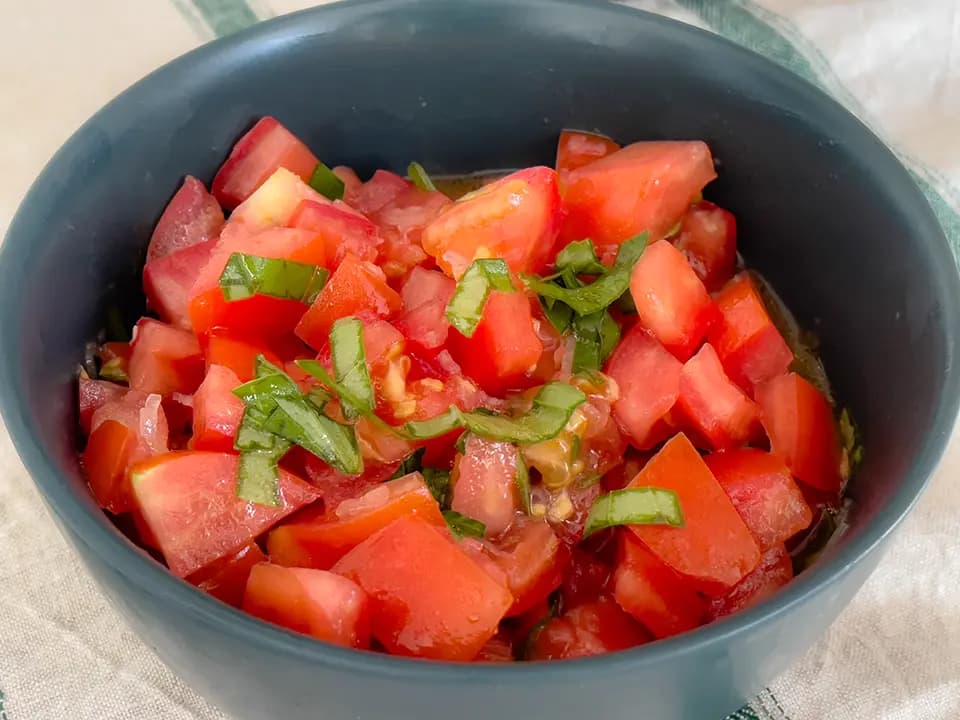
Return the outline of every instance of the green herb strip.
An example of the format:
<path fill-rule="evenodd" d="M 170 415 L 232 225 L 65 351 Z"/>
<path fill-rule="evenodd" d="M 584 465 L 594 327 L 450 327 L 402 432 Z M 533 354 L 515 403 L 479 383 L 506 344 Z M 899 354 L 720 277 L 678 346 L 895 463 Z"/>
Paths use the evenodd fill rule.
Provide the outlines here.
<path fill-rule="evenodd" d="M 459 280 L 446 310 L 446 316 L 451 325 L 466 337 L 472 337 L 480 320 L 487 300 L 491 291 L 510 292 L 514 291 L 508 265 L 502 259 L 477 259 L 470 265 Z"/>
<path fill-rule="evenodd" d="M 312 188 L 322 195 L 331 200 L 335 200 L 342 199 L 345 191 L 345 183 L 327 166 L 320 161 L 315 169 L 310 179 L 309 184 Z"/>
<path fill-rule="evenodd" d="M 245 299 L 257 294 L 292 300 L 310 304 L 314 301 L 324 285 L 329 273 L 325 268 L 283 259 L 268 258 L 241 253 L 233 253 L 229 258 L 219 280 L 220 285 L 224 298 L 229 302 Z"/>
<path fill-rule="evenodd" d="M 642 487 L 617 490 L 600 496 L 594 501 L 587 518 L 584 530 L 584 538 L 599 530 L 615 526 L 628 525 L 669 525 L 681 528 L 685 522 L 677 493 L 670 490 L 652 487 Z"/>

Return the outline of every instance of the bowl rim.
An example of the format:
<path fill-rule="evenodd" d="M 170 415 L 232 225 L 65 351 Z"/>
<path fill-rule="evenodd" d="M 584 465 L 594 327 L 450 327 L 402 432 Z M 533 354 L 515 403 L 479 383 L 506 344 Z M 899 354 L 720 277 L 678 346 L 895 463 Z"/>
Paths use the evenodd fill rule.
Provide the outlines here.
<path fill-rule="evenodd" d="M 949 291 L 942 303 L 949 371 L 930 426 L 935 430 L 927 435 L 892 499 L 863 530 L 826 562 L 808 569 L 775 596 L 754 607 L 679 636 L 607 655 L 556 662 L 466 664 L 397 657 L 339 647 L 269 624 L 222 603 L 176 577 L 125 538 L 92 503 L 77 502 L 77 497 L 38 443 L 18 379 L 21 375 L 20 357 L 9 349 L 0 355 L 0 408 L 16 450 L 50 510 L 100 559 L 131 582 L 170 603 L 177 611 L 239 640 L 319 667 L 328 666 L 397 681 L 429 682 L 463 680 L 485 684 L 524 683 L 533 673 L 539 681 L 565 682 L 570 671 L 605 673 L 615 668 L 637 670 L 692 653 L 716 652 L 730 639 L 783 616 L 831 586 L 877 549 L 914 506 L 944 454 L 960 404 L 960 370 L 956 369 L 957 337 L 950 329 L 960 327 L 960 276 L 950 247 L 930 207 L 902 164 L 874 133 L 826 93 L 777 64 L 718 35 L 666 17 L 616 4 L 598 4 L 593 0 L 459 0 L 465 3 L 490 7 L 523 5 L 532 10 L 554 10 L 559 6 L 608 16 L 612 20 L 653 26 L 660 33 L 696 43 L 743 63 L 759 76 L 776 81 L 801 100 L 841 112 L 877 145 L 878 158 L 889 172 L 887 182 L 897 187 L 902 206 L 927 229 L 914 236 L 937 261 L 939 286 Z M 311 8 L 272 19 L 190 51 L 155 70 L 106 104 L 65 142 L 37 177 L 13 218 L 0 252 L 0 299 L 16 273 L 10 258 L 21 236 L 29 238 L 34 205 L 57 175 L 57 166 L 69 147 L 98 119 L 132 103 L 167 74 L 244 49 L 333 32 L 338 27 L 384 10 L 442 3 L 436 0 L 356 0 Z M 11 303 L 0 302 L 0 337 L 17 337 L 21 327 Z"/>

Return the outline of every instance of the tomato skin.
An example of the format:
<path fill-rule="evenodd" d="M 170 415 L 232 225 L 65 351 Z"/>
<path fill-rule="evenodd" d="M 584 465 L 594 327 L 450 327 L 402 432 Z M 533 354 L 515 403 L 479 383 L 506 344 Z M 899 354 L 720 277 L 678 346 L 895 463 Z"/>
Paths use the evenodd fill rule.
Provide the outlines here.
<path fill-rule="evenodd" d="M 216 200 L 206 189 L 203 183 L 187 174 L 182 185 L 168 203 L 156 225 L 150 239 L 146 259 L 147 263 L 192 246 L 206 242 L 217 237 L 224 223 L 224 214 Z"/>
<path fill-rule="evenodd" d="M 451 509 L 480 521 L 486 526 L 487 533 L 491 536 L 498 536 L 509 528 L 519 507 L 516 478 L 519 455 L 516 445 L 506 442 L 489 441 L 472 434 L 468 437 L 463 454 L 456 459 L 451 479 L 452 489 Z"/>
<path fill-rule="evenodd" d="M 691 207 L 684 215 L 681 224 L 679 235 L 673 240 L 673 244 L 684 254 L 691 267 L 703 283 L 709 293 L 718 292 L 733 276 L 736 268 L 737 238 L 736 221 L 733 214 L 707 201 L 702 201 Z"/>
<path fill-rule="evenodd" d="M 372 634 L 391 654 L 460 661 L 472 660 L 498 629 L 498 624 L 514 601 L 510 592 L 490 577 L 475 563 L 441 530 L 418 518 L 401 517 L 354 548 L 334 566 L 333 571 L 351 579 L 366 591 L 371 600 Z"/>
<path fill-rule="evenodd" d="M 785 373 L 795 357 L 770 318 L 760 297 L 747 274 L 740 274 L 727 284 L 716 298 L 716 304 L 720 314 L 719 320 L 710 331 L 709 341 L 716 350 L 727 374 L 746 391 L 755 394 L 757 385 Z"/>
<path fill-rule="evenodd" d="M 240 382 L 246 382 L 254 378 L 255 372 L 255 361 L 258 355 L 263 355 L 265 359 L 275 365 L 283 364 L 281 359 L 266 345 L 233 336 L 219 329 L 215 329 L 208 335 L 201 339 L 208 371 L 213 366 L 221 366 L 228 369 L 236 375 Z"/>
<path fill-rule="evenodd" d="M 757 388 L 757 399 L 762 411 L 762 421 L 770 440 L 772 452 L 782 455 L 794 476 L 802 483 L 827 492 L 838 492 L 842 486 L 840 442 L 829 401 L 817 388 L 794 372 L 770 380 Z"/>
<path fill-rule="evenodd" d="M 281 567 L 262 562 L 253 566 L 243 599 L 243 609 L 254 616 L 325 641 L 344 646 L 365 649 L 369 647 L 369 602 L 363 590 L 353 582 L 341 576 L 321 570 Z"/>
<path fill-rule="evenodd" d="M 633 269 L 630 282 L 630 292 L 636 306 L 640 325 L 644 327 L 681 361 L 687 360 L 696 350 L 717 318 L 717 310 L 702 283 L 680 251 L 668 242 L 658 242 L 647 247 Z"/>
<path fill-rule="evenodd" d="M 318 233 L 323 239 L 326 251 L 327 267 L 336 268 L 348 253 L 362 260 L 371 262 L 376 260 L 378 249 L 383 243 L 375 225 L 367 218 L 330 203 L 304 199 L 297 207 L 289 221 L 289 226 Z"/>
<path fill-rule="evenodd" d="M 236 497 L 237 454 L 190 451 L 162 454 L 130 469 L 134 501 L 157 542 L 172 573 L 183 578 L 216 560 L 236 552 L 277 521 L 318 498 L 319 494 L 305 482 L 281 469 L 279 475 L 281 502 L 278 508 L 250 503 Z"/>
<path fill-rule="evenodd" d="M 414 267 L 400 290 L 404 311 L 398 321 L 398 326 L 405 336 L 425 350 L 434 351 L 442 347 L 447 339 L 450 327 L 446 317 L 446 309 L 454 292 L 456 283 L 450 278 L 438 271 L 427 270 L 421 267 Z"/>
<path fill-rule="evenodd" d="M 654 555 L 686 578 L 694 588 L 713 597 L 722 595 L 756 567 L 760 560 L 760 552 L 752 535 L 724 491 L 690 441 L 681 433 L 672 438 L 644 467 L 628 487 L 654 486 L 677 492 L 685 520 L 683 527 L 633 525 L 629 527 Z"/>
<path fill-rule="evenodd" d="M 725 595 L 710 601 L 707 610 L 707 619 L 711 621 L 750 607 L 768 598 L 790 582 L 794 576 L 790 556 L 782 545 L 772 547 L 765 552 L 758 567 L 748 575 Z"/>
<path fill-rule="evenodd" d="M 609 138 L 598 134 L 573 130 L 562 130 L 559 138 L 555 165 L 561 185 L 565 185 L 570 172 L 608 155 L 620 149 L 620 145 Z"/>
<path fill-rule="evenodd" d="M 715 450 L 740 446 L 762 437 L 759 406 L 726 376 L 716 353 L 711 344 L 704 344 L 698 353 L 685 363 L 680 373 L 678 408 L 691 429 L 700 437 L 705 438 L 709 446 Z"/>
<path fill-rule="evenodd" d="M 447 274 L 458 280 L 475 258 L 497 257 L 504 259 L 513 272 L 541 272 L 552 258 L 561 216 L 561 205 L 556 173 L 552 168 L 533 167 L 519 171 L 464 196 L 448 207 L 423 229 L 421 237 L 423 249 L 436 260 L 437 265 Z"/>
<path fill-rule="evenodd" d="M 281 565 L 329 569 L 351 550 L 365 540 L 400 517 L 414 516 L 439 527 L 445 527 L 445 521 L 435 500 L 430 493 L 420 473 L 416 472 L 373 487 L 355 499 L 344 499 L 337 505 L 327 507 L 324 516 L 316 521 L 301 523 L 290 522 L 272 530 L 268 537 L 268 553 L 272 561 Z"/>
<path fill-rule="evenodd" d="M 387 285 L 382 271 L 376 266 L 348 254 L 332 274 L 311 307 L 306 310 L 295 329 L 296 335 L 311 347 L 320 348 L 328 338 L 329 331 L 336 319 L 365 313 L 385 319 L 400 310 L 401 304 L 400 296 Z"/>
<path fill-rule="evenodd" d="M 560 245 L 590 237 L 603 255 L 605 246 L 617 246 L 643 231 L 649 231 L 651 241 L 658 240 L 675 225 L 694 198 L 706 184 L 716 177 L 709 148 L 701 141 L 636 142 L 567 174 L 564 201 L 565 216 L 560 234 Z"/>
<path fill-rule="evenodd" d="M 162 320 L 182 329 L 191 330 L 189 311 L 190 293 L 200 274 L 210 259 L 218 242 L 216 238 L 184 247 L 147 262 L 143 271 L 143 287 L 149 306 L 155 310 Z"/>
<path fill-rule="evenodd" d="M 593 656 L 630 648 L 649 642 L 650 636 L 640 624 L 624 611 L 607 595 L 594 602 L 583 604 L 548 622 L 532 641 L 528 655 L 529 660 L 554 660 Z"/>
<path fill-rule="evenodd" d="M 203 379 L 203 360 L 198 341 L 192 333 L 148 318 L 143 318 L 137 324 L 134 330 L 129 367 L 129 382 L 131 389 L 165 396 L 173 393 L 192 394 Z"/>
<path fill-rule="evenodd" d="M 641 450 L 648 449 L 665 439 L 670 431 L 665 419 L 679 396 L 679 383 L 682 364 L 654 338 L 638 325 L 631 329 L 622 339 L 608 361 L 605 372 L 617 382 L 620 395 L 613 405 L 614 417 L 632 445 Z"/>
<path fill-rule="evenodd" d="M 281 166 L 299 176 L 305 183 L 309 180 L 318 163 L 316 156 L 295 136 L 274 118 L 268 116 L 260 119 L 234 146 L 229 156 L 217 173 L 212 184 L 212 193 L 224 208 L 231 209 L 235 208 L 254 192 L 258 187 Z"/>
<path fill-rule="evenodd" d="M 700 625 L 706 613 L 705 602 L 684 578 L 663 562 L 629 532 L 620 534 L 620 552 L 613 580 L 613 594 L 620 606 L 638 620 L 657 638 L 669 637 L 692 629 Z"/>
<path fill-rule="evenodd" d="M 344 202 L 369 217 L 373 215 L 405 190 L 412 186 L 412 183 L 396 174 L 385 170 L 377 170 L 370 180 L 356 187 L 345 187 Z"/>
<path fill-rule="evenodd" d="M 705 462 L 731 500 L 755 538 L 762 552 L 784 543 L 799 532 L 810 526 L 814 515 L 782 458 L 756 449 L 745 448 L 707 455 Z"/>
<path fill-rule="evenodd" d="M 234 450 L 234 440 L 244 413 L 244 403 L 233 392 L 242 382 L 229 368 L 211 364 L 202 383 L 193 396 L 193 432 L 189 445 L 190 449 L 230 452 Z"/>
<path fill-rule="evenodd" d="M 447 347 L 466 375 L 473 380 L 485 391 L 493 395 L 501 395 L 509 390 L 526 388 L 535 383 L 532 373 L 536 368 L 543 350 L 543 345 L 534 328 L 530 300 L 520 292 L 506 293 L 495 291 L 489 294 L 481 319 L 470 339 L 454 330 L 448 334 Z"/>
<path fill-rule="evenodd" d="M 120 399 L 127 392 L 127 388 L 112 382 L 91 379 L 82 372 L 78 381 L 78 410 L 80 427 L 85 436 L 90 434 L 93 415 L 98 409 L 108 402 Z"/>
<path fill-rule="evenodd" d="M 186 580 L 209 594 L 234 607 L 241 607 L 246 586 L 252 569 L 256 564 L 266 561 L 266 557 L 255 542 L 251 542 L 236 553 L 219 559 L 188 576 Z"/>

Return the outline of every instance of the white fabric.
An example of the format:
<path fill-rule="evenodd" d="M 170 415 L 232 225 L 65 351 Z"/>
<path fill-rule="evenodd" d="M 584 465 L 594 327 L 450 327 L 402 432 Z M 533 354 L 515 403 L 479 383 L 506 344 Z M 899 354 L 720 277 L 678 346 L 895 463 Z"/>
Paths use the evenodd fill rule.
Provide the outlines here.
<path fill-rule="evenodd" d="M 48 518 L 2 427 L 0 429 L 0 720 L 212 720 L 224 718 L 166 669 L 108 606 Z M 761 717 L 780 717 L 775 701 L 792 720 L 850 719 L 960 719 L 960 555 L 955 551 L 960 533 L 960 436 L 955 433 L 950 449 L 927 494 L 900 531 L 879 569 L 823 639 L 771 687 L 773 692 L 755 711 Z M 4 232 L 25 190 L 54 150 L 98 106 L 153 68 L 213 36 L 199 7 L 218 3 L 183 0 L 90 0 L 78 4 L 53 0 L 9 1 L 0 30 L 0 233 Z M 956 210 L 960 175 L 960 6 L 953 0 L 764 0 L 760 3 L 737 3 L 790 38 L 817 71 L 820 83 L 844 101 L 913 162 Z M 710 27 L 710 13 L 725 13 L 728 3 L 641 0 L 630 3 Z M 249 5 L 261 18 L 315 4 L 300 0 L 257 0 Z"/>

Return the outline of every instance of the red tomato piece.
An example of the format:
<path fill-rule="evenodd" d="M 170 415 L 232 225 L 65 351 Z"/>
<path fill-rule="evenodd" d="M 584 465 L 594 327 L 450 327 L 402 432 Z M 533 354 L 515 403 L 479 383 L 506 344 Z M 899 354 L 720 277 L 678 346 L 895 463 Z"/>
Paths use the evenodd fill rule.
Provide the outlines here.
<path fill-rule="evenodd" d="M 762 436 L 759 407 L 735 384 L 725 374 L 715 350 L 710 344 L 704 344 L 698 353 L 685 363 L 680 373 L 678 408 L 696 435 L 705 439 L 712 449 L 717 450 L 743 445 Z"/>
<path fill-rule="evenodd" d="M 670 432 L 665 418 L 679 397 L 679 382 L 682 364 L 655 339 L 639 326 L 635 326 L 622 339 L 608 361 L 605 372 L 617 382 L 619 389 L 619 397 L 613 404 L 614 417 L 631 443 L 639 449 L 649 449 L 663 440 Z"/>
<path fill-rule="evenodd" d="M 736 265 L 737 241 L 736 221 L 733 214 L 707 201 L 701 201 L 689 209 L 682 218 L 679 235 L 672 242 L 683 253 L 692 268 L 709 292 L 716 292 L 733 277 Z"/>
<path fill-rule="evenodd" d="M 358 497 L 366 492 L 391 478 L 399 467 L 399 463 L 379 464 L 365 462 L 363 474 L 357 475 L 347 475 L 339 472 L 315 456 L 298 448 L 293 448 L 284 459 L 284 466 L 288 466 L 288 461 L 297 458 L 300 462 L 296 465 L 291 463 L 288 468 L 295 474 L 303 476 L 316 488 L 320 491 L 325 513 L 333 510 L 345 499 Z M 291 519 L 290 523 L 301 522 L 303 518 L 299 515 Z M 312 519 L 323 517 L 322 513 Z"/>
<path fill-rule="evenodd" d="M 348 254 L 332 274 L 311 307 L 304 313 L 295 330 L 297 336 L 313 348 L 320 348 L 327 341 L 330 328 L 336 319 L 365 313 L 384 318 L 396 313 L 401 307 L 401 297 L 387 285 L 383 272 L 376 266 Z"/>
<path fill-rule="evenodd" d="M 357 187 L 345 187 L 344 203 L 370 217 L 405 190 L 413 185 L 409 181 L 395 174 L 385 170 L 377 170 L 369 181 Z"/>
<path fill-rule="evenodd" d="M 561 244 L 590 237 L 601 250 L 605 246 L 616 246 L 644 231 L 649 231 L 651 242 L 660 239 L 677 223 L 697 194 L 716 176 L 709 148 L 702 141 L 637 142 L 570 172 L 567 177 L 564 198 L 565 217 L 560 234 Z"/>
<path fill-rule="evenodd" d="M 494 580 L 474 562 L 440 529 L 419 518 L 401 517 L 354 548 L 334 566 L 333 571 L 352 579 L 366 591 L 371 600 L 373 636 L 392 654 L 460 661 L 472 660 L 498 629 L 498 624 L 514 601 L 510 592 Z"/>
<path fill-rule="evenodd" d="M 731 500 L 763 551 L 781 544 L 811 525 L 813 514 L 800 489 L 794 481 L 789 470 L 780 457 L 759 450 L 746 448 L 707 455 L 705 462 Z"/>
<path fill-rule="evenodd" d="M 233 392 L 242 382 L 229 368 L 217 365 L 210 365 L 205 378 L 193 397 L 193 434 L 189 445 L 190 449 L 222 451 L 229 452 L 234 450 L 234 439 L 244 413 L 244 403 Z"/>
<path fill-rule="evenodd" d="M 216 238 L 176 250 L 156 259 L 148 261 L 143 270 L 143 285 L 149 306 L 156 311 L 162 320 L 182 329 L 191 329 L 189 313 L 189 303 L 190 293 L 201 273 L 209 261 L 218 243 Z"/>
<path fill-rule="evenodd" d="M 373 214 L 372 218 L 381 229 L 385 239 L 378 262 L 388 277 L 397 278 L 404 276 L 412 269 L 424 262 L 428 257 L 421 245 L 422 230 L 443 210 L 453 202 L 445 195 L 437 191 L 426 191 L 411 185 Z"/>
<path fill-rule="evenodd" d="M 531 642 L 528 660 L 554 660 L 593 656 L 630 648 L 650 641 L 650 636 L 639 623 L 624 611 L 607 595 L 594 602 L 583 604 L 548 622 Z"/>
<path fill-rule="evenodd" d="M 362 216 L 331 203 L 303 200 L 296 209 L 289 221 L 291 227 L 312 231 L 322 237 L 325 244 L 328 267 L 336 268 L 348 253 L 362 260 L 373 262 L 377 257 L 378 250 L 383 242 L 374 223 Z"/>
<path fill-rule="evenodd" d="M 761 299 L 748 275 L 742 273 L 726 285 L 715 300 L 721 317 L 710 331 L 709 340 L 715 349 L 728 376 L 748 392 L 754 393 L 758 384 L 786 372 L 794 357 L 791 350 L 770 318 Z"/>
<path fill-rule="evenodd" d="M 569 173 L 577 169 L 619 150 L 621 146 L 617 143 L 605 136 L 593 133 L 570 130 L 562 130 L 559 139 L 556 158 L 556 169 L 562 186 L 566 184 Z"/>
<path fill-rule="evenodd" d="M 223 331 L 214 329 L 206 338 L 202 339 L 204 346 L 204 354 L 208 370 L 215 365 L 227 368 L 235 374 L 241 383 L 253 379 L 255 362 L 258 355 L 263 355 L 266 360 L 276 365 L 282 364 L 280 358 L 265 345 L 231 336 Z"/>
<path fill-rule="evenodd" d="M 790 373 L 769 381 L 757 388 L 757 399 L 762 411 L 762 421 L 770 440 L 772 452 L 782 455 L 794 476 L 803 483 L 827 492 L 839 491 L 842 484 L 840 443 L 830 403 L 816 387 L 795 373 Z"/>
<path fill-rule="evenodd" d="M 637 309 L 639 324 L 645 328 L 679 359 L 685 361 L 696 351 L 717 316 L 717 309 L 700 280 L 680 251 L 667 242 L 657 242 L 647 248 L 633 268 L 630 283 L 630 292 Z"/>
<path fill-rule="evenodd" d="M 186 580 L 209 594 L 234 607 L 241 607 L 249 576 L 253 567 L 259 563 L 266 561 L 266 557 L 255 542 L 251 542 L 235 554 L 221 558 L 188 576 Z"/>
<path fill-rule="evenodd" d="M 508 588 L 514 596 L 514 603 L 506 615 L 510 617 L 522 615 L 548 598 L 550 594 L 560 586 L 569 556 L 568 552 L 547 523 L 527 520 L 525 516 L 518 516 L 518 520 L 513 525 L 495 544 L 494 558 L 505 575 Z"/>
<path fill-rule="evenodd" d="M 516 479 L 519 452 L 513 443 L 486 440 L 472 433 L 468 438 L 462 455 L 457 458 L 451 479 L 452 489 L 451 509 L 483 522 L 490 536 L 498 536 L 508 529 L 519 507 Z"/>
<path fill-rule="evenodd" d="M 791 560 L 789 555 L 783 546 L 779 545 L 768 549 L 764 554 L 759 565 L 729 592 L 723 596 L 712 600 L 708 605 L 707 616 L 710 621 L 750 607 L 770 597 L 792 580 L 794 576 Z"/>
<path fill-rule="evenodd" d="M 272 561 L 282 565 L 328 569 L 352 549 L 372 535 L 401 517 L 416 516 L 431 524 L 446 527 L 438 505 L 418 471 L 392 481 L 380 484 L 356 498 L 344 499 L 334 507 L 328 507 L 324 516 L 317 521 L 301 523 L 291 522 L 275 529 L 268 536 L 268 552 Z"/>
<path fill-rule="evenodd" d="M 249 503 L 236 496 L 238 456 L 234 454 L 192 451 L 165 454 L 137 465 L 130 471 L 135 503 L 156 540 L 172 573 L 183 578 L 215 560 L 235 553 L 276 522 L 319 497 L 319 493 L 305 482 L 281 469 L 279 473 L 281 504 L 277 507 Z"/>
<path fill-rule="evenodd" d="M 301 178 L 284 168 L 279 168 L 231 213 L 229 222 L 231 227 L 241 224 L 252 233 L 273 227 L 283 227 L 288 225 L 301 204 L 307 202 L 332 206 L 331 202 L 304 182 Z"/>
<path fill-rule="evenodd" d="M 534 167 L 519 171 L 464 196 L 446 209 L 423 230 L 421 237 L 423 248 L 449 276 L 459 278 L 475 258 L 495 257 L 504 259 L 514 272 L 540 272 L 552 258 L 561 216 L 560 199 L 555 170 L 544 167 Z"/>
<path fill-rule="evenodd" d="M 148 318 L 143 318 L 135 325 L 129 367 L 130 389 L 167 396 L 173 393 L 191 394 L 197 389 L 204 376 L 204 364 L 198 341 L 192 333 Z"/>
<path fill-rule="evenodd" d="M 443 346 L 447 339 L 450 326 L 445 314 L 447 306 L 455 290 L 455 282 L 441 272 L 415 267 L 410 273 L 400 290 L 404 311 L 398 321 L 398 326 L 406 337 L 427 351 L 433 351 Z"/>
<path fill-rule="evenodd" d="M 620 553 L 613 580 L 613 594 L 620 606 L 638 620 L 657 638 L 666 638 L 692 629 L 700 625 L 705 615 L 706 609 L 704 600 L 683 577 L 663 562 L 630 533 L 625 531 L 620 538 Z"/>
<path fill-rule="evenodd" d="M 345 184 L 345 196 L 355 192 L 363 184 L 353 169 L 347 166 L 335 166 L 330 170 Z"/>
<path fill-rule="evenodd" d="M 120 399 L 126 394 L 127 388 L 112 382 L 91 379 L 85 373 L 81 373 L 78 382 L 78 403 L 79 421 L 82 432 L 86 435 L 90 435 L 93 414 L 102 406 L 108 402 Z"/>
<path fill-rule="evenodd" d="M 369 648 L 369 604 L 366 594 L 357 584 L 341 576 L 321 570 L 282 567 L 263 562 L 252 567 L 243 600 L 243 609 L 254 616 L 315 638 L 343 646 L 364 649 Z"/>
<path fill-rule="evenodd" d="M 722 595 L 756 567 L 760 560 L 760 552 L 752 535 L 728 497 L 690 441 L 681 433 L 672 439 L 648 462 L 629 487 L 655 487 L 668 489 L 677 493 L 685 520 L 684 527 L 638 525 L 628 526 L 654 555 L 688 579 L 695 588 L 713 597 Z"/>
<path fill-rule="evenodd" d="M 608 590 L 608 585 L 612 572 L 612 568 L 598 556 L 579 547 L 572 549 L 571 560 L 563 580 L 561 588 L 562 606 L 569 609 L 595 601 Z"/>
<path fill-rule="evenodd" d="M 534 327 L 530 301 L 522 292 L 490 292 L 483 310 L 481 319 L 471 337 L 467 338 L 457 331 L 449 333 L 447 342 L 450 353 L 468 377 L 477 382 L 485 392 L 500 396 L 508 390 L 526 388 L 534 382 L 532 375 L 541 357 L 543 346 Z"/>
<path fill-rule="evenodd" d="M 169 202 L 157 223 L 150 239 L 146 259 L 148 263 L 175 252 L 208 241 L 217 237 L 224 223 L 224 216 L 222 210 L 214 197 L 208 193 L 203 183 L 188 174 L 182 185 Z"/>
<path fill-rule="evenodd" d="M 508 636 L 502 632 L 498 632 L 483 646 L 475 658 L 476 662 L 515 662 L 514 654 L 512 642 Z"/>
<path fill-rule="evenodd" d="M 233 209 L 245 200 L 268 178 L 281 166 L 308 182 L 318 163 L 316 156 L 295 136 L 273 117 L 262 117 L 234 146 L 228 158 L 218 171 L 212 185 L 212 193 L 224 208 Z"/>

